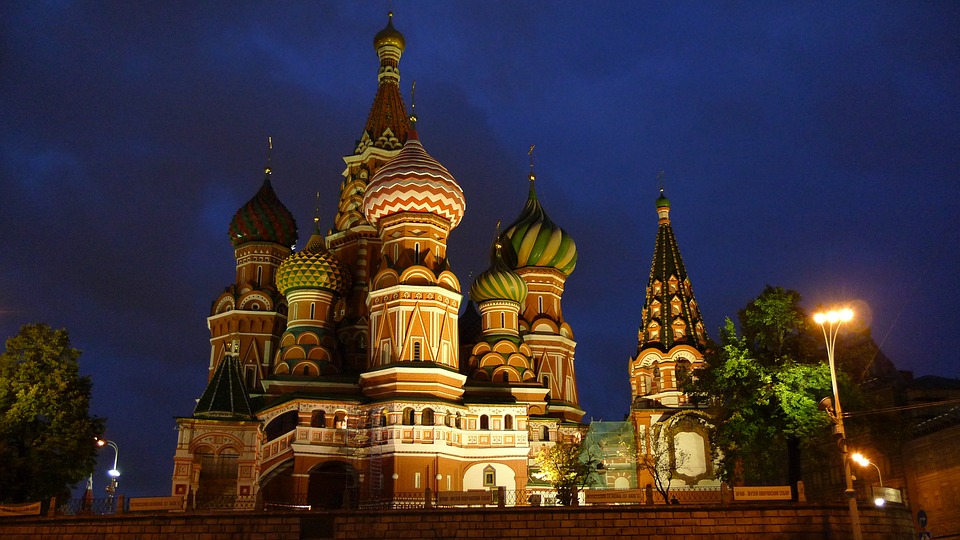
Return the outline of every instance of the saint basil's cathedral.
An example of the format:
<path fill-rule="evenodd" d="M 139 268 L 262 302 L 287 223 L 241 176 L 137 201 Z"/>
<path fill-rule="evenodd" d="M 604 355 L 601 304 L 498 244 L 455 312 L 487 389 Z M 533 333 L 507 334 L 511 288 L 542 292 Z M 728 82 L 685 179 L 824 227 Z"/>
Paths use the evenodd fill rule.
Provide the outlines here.
<path fill-rule="evenodd" d="M 211 336 L 207 386 L 190 417 L 180 417 L 171 492 L 200 504 L 220 498 L 256 498 L 270 502 L 328 507 L 396 500 L 404 494 L 497 489 L 522 490 L 545 483 L 535 474 L 534 455 L 559 440 L 578 440 L 589 431 L 577 398 L 573 333 L 561 310 L 564 285 L 578 263 L 574 238 L 549 218 L 538 199 L 532 166 L 527 199 L 518 216 L 488 247 L 491 265 L 472 282 L 466 296 L 447 258 L 447 238 L 464 216 L 467 199 L 450 171 L 429 155 L 401 98 L 399 64 L 406 40 L 392 25 L 392 16 L 373 40 L 379 62 L 377 91 L 362 135 L 346 162 L 333 229 L 322 235 L 317 220 L 303 248 L 293 252 L 299 233 L 294 218 L 273 191 L 270 167 L 257 194 L 237 211 L 228 228 L 236 259 L 235 281 L 214 300 L 208 322 Z M 640 452 L 649 447 L 655 423 L 668 426 L 672 444 L 689 456 L 675 478 L 690 485 L 714 481 L 704 417 L 692 416 L 677 382 L 702 361 L 706 343 L 703 323 L 670 226 L 669 203 L 662 193 L 657 202 L 659 230 L 641 323 L 637 353 L 628 363 L 633 399 L 627 424 Z M 608 468 L 609 487 L 635 487 L 649 482 L 635 467 Z"/>

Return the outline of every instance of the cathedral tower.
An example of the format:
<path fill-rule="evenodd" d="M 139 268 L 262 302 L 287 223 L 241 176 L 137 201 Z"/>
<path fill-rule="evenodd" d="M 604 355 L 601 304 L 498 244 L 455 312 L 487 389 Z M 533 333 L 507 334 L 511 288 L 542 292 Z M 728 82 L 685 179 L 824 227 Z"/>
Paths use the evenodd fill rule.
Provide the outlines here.
<path fill-rule="evenodd" d="M 376 228 L 367 221 L 364 215 L 363 201 L 369 182 L 382 166 L 397 155 L 408 137 L 409 124 L 399 87 L 400 80 L 399 61 L 405 47 L 405 38 L 393 26 L 391 12 L 386 27 L 376 34 L 373 44 L 380 61 L 378 73 L 378 89 L 363 132 L 352 153 L 342 159 L 346 162 L 334 226 L 327 238 L 329 249 L 351 275 L 351 285 L 345 292 L 343 299 L 335 306 L 336 330 L 341 346 L 345 371 L 357 373 L 365 368 L 369 335 L 369 315 L 366 303 L 368 284 L 379 261 L 380 241 Z"/>
<path fill-rule="evenodd" d="M 661 190 L 656 205 L 658 220 L 658 231 L 638 335 L 637 354 L 629 360 L 632 403 L 630 412 L 639 451 L 654 455 L 664 452 L 672 465 L 676 464 L 671 485 L 678 486 L 716 485 L 709 436 L 710 419 L 688 403 L 686 394 L 681 390 L 684 380 L 702 365 L 707 343 L 702 317 L 693 293 L 691 283 L 683 263 L 670 220 L 670 203 Z M 639 486 L 653 481 L 648 470 L 637 470 Z"/>
<path fill-rule="evenodd" d="M 462 395 L 464 376 L 459 374 L 459 345 L 457 319 L 461 298 L 459 281 L 449 269 L 446 253 L 448 235 L 461 221 L 466 207 L 463 192 L 451 174 L 425 151 L 415 131 L 411 130 L 407 141 L 399 154 L 379 170 L 368 185 L 363 202 L 366 220 L 378 230 L 381 246 L 379 269 L 372 280 L 367 305 L 370 315 L 370 349 L 368 370 L 361 375 L 361 385 L 366 396 L 377 398 L 400 395 L 417 395 L 456 399 Z"/>
<path fill-rule="evenodd" d="M 270 363 L 287 322 L 286 301 L 274 285 L 277 268 L 290 253 L 297 240 L 297 227 L 292 215 L 278 198 L 271 185 L 272 169 L 267 166 L 263 183 L 256 195 L 238 210 L 230 224 L 229 233 L 236 257 L 236 279 L 214 302 L 208 324 L 211 335 L 211 349 L 209 377 L 213 377 L 218 365 L 232 348 L 236 339 L 236 356 L 246 388 L 255 393 L 260 386 L 260 381 L 270 373 Z"/>
<path fill-rule="evenodd" d="M 577 260 L 577 248 L 571 236 L 548 217 L 537 197 L 534 174 L 531 168 L 528 199 L 520 215 L 503 233 L 504 244 L 509 246 L 510 265 L 527 284 L 528 290 L 521 312 L 521 335 L 532 350 L 537 367 L 537 378 L 548 390 L 548 415 L 558 417 L 566 421 L 579 422 L 585 412 L 579 407 L 574 366 L 574 352 L 576 344 L 571 327 L 563 318 L 561 304 L 565 281 L 575 268 Z"/>

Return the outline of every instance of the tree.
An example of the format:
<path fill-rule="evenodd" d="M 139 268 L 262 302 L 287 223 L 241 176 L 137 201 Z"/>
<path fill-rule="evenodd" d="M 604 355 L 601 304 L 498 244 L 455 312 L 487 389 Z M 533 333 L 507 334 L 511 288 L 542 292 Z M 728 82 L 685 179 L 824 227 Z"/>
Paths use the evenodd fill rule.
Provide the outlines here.
<path fill-rule="evenodd" d="M 561 441 L 551 446 L 543 448 L 535 457 L 535 461 L 540 470 L 540 474 L 556 489 L 560 504 L 566 506 L 572 505 L 577 499 L 578 492 L 589 483 L 591 478 L 597 471 L 600 464 L 600 460 L 586 452 L 584 443 Z"/>
<path fill-rule="evenodd" d="M 689 457 L 684 451 L 675 447 L 670 426 L 672 422 L 668 421 L 655 423 L 647 430 L 639 434 L 642 442 L 642 446 L 637 453 L 637 466 L 639 470 L 647 472 L 653 479 L 655 488 L 663 499 L 664 503 L 669 503 L 669 493 L 674 474 L 685 466 Z"/>
<path fill-rule="evenodd" d="M 103 434 L 104 420 L 88 414 L 92 384 L 89 377 L 79 375 L 79 351 L 71 347 L 66 330 L 54 330 L 43 324 L 24 325 L 17 335 L 6 340 L 6 349 L 0 356 L 0 476 L 0 499 L 7 503 L 32 502 L 60 495 L 93 471 L 96 455 L 95 439 Z"/>
<path fill-rule="evenodd" d="M 730 482 L 771 483 L 787 482 L 792 485 L 801 478 L 801 450 L 819 445 L 829 433 L 829 418 L 816 408 L 819 400 L 832 392 L 828 365 L 823 362 L 797 292 L 769 286 L 739 313 L 743 332 L 740 336 L 729 318 L 721 334 L 721 345 L 706 355 L 706 366 L 687 387 L 689 392 L 708 402 L 716 425 L 710 434 L 718 455 L 720 477 Z"/>

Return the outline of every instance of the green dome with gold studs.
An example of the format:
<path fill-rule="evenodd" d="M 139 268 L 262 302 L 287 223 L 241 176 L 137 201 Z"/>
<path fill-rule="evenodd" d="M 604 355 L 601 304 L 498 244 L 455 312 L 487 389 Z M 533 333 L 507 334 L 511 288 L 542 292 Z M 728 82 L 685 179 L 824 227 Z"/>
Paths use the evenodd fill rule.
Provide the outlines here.
<path fill-rule="evenodd" d="M 576 266 L 578 256 L 575 242 L 569 234 L 550 220 L 537 198 L 532 174 L 528 199 L 519 217 L 506 230 L 503 236 L 512 246 L 509 262 L 513 268 L 521 268 L 527 266 L 554 268 L 569 276 Z"/>
<path fill-rule="evenodd" d="M 491 267 L 479 275 L 474 282 L 470 290 L 470 298 L 478 303 L 490 300 L 507 300 L 522 303 L 526 296 L 528 291 L 527 283 L 507 265 L 502 256 L 501 242 L 499 238 L 494 247 L 491 258 Z"/>
<path fill-rule="evenodd" d="M 327 251 L 323 237 L 318 233 L 314 233 L 310 238 L 306 246 L 301 250 L 291 255 L 282 262 L 277 270 L 276 281 L 278 290 L 285 295 L 290 291 L 301 289 L 324 289 L 342 296 L 350 282 L 350 274 L 343 269 L 333 254 Z"/>

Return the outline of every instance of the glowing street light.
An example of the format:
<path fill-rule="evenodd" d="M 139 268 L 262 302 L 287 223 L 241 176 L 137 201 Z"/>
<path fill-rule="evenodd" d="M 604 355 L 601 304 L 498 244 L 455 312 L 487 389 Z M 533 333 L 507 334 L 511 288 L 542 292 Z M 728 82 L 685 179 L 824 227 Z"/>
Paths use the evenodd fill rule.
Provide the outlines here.
<path fill-rule="evenodd" d="M 878 466 L 867 458 L 862 454 L 858 452 L 851 455 L 851 459 L 863 468 L 868 465 L 872 465 L 877 470 L 880 487 L 883 488 L 882 475 Z M 884 505 L 886 501 L 883 497 L 876 497 L 874 500 L 875 505 L 879 507 Z"/>
<path fill-rule="evenodd" d="M 813 318 L 815 322 L 821 326 L 824 334 L 831 377 L 833 394 L 833 402 L 826 407 L 828 413 L 836 424 L 844 466 L 844 473 L 846 481 L 845 495 L 847 495 L 854 540 L 862 540 L 862 536 L 856 499 L 848 453 L 842 413 L 839 397 L 834 355 L 836 341 L 841 324 L 853 319 L 853 311 L 847 308 L 820 313 L 816 313 Z"/>
<path fill-rule="evenodd" d="M 111 478 L 111 483 L 107 486 L 106 490 L 108 493 L 108 499 L 112 499 L 118 486 L 118 479 L 121 474 L 117 468 L 119 450 L 117 444 L 112 441 L 101 439 L 97 439 L 96 444 L 101 447 L 108 446 L 112 448 L 115 452 L 113 466 L 107 473 Z"/>

